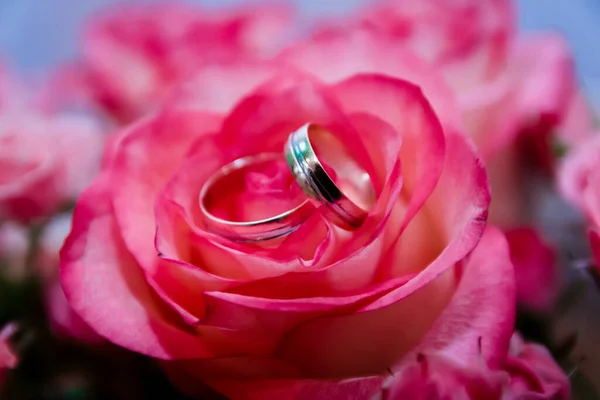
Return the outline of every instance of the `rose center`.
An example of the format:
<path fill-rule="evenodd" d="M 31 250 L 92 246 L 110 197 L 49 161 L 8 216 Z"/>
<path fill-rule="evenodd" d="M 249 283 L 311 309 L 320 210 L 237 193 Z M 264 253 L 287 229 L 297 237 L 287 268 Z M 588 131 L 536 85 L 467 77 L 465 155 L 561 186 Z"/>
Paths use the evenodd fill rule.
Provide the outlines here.
<path fill-rule="evenodd" d="M 215 204 L 214 214 L 220 218 L 235 221 L 249 221 L 265 219 L 282 213 L 298 206 L 305 198 L 300 188 L 289 171 L 283 159 L 279 161 L 270 160 L 253 166 L 228 176 L 220 186 L 221 200 Z"/>

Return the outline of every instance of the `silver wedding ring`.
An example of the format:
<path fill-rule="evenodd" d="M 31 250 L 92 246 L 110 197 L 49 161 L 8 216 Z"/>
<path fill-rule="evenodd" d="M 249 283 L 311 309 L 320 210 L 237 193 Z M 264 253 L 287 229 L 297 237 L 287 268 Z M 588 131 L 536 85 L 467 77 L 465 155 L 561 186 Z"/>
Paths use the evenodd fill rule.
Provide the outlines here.
<path fill-rule="evenodd" d="M 291 133 L 286 143 L 283 154 L 267 153 L 240 158 L 220 169 L 205 182 L 199 194 L 200 209 L 203 214 L 207 230 L 234 241 L 243 242 L 260 242 L 284 236 L 293 232 L 317 210 L 323 212 L 324 216 L 337 225 L 348 230 L 359 228 L 363 223 L 375 201 L 375 191 L 370 177 L 351 156 L 341 141 L 325 128 L 308 123 Z M 232 221 L 217 217 L 211 211 L 211 205 L 219 201 L 218 184 L 231 174 L 261 163 L 277 161 L 284 157 L 290 171 L 307 198 L 297 206 L 285 212 L 268 218 L 252 221 Z"/>
<path fill-rule="evenodd" d="M 317 207 L 323 205 L 327 215 L 334 223 L 346 229 L 355 229 L 361 226 L 375 201 L 375 195 L 370 177 L 349 154 L 345 146 L 332 134 L 322 127 L 312 124 L 306 124 L 290 135 L 285 147 L 285 156 L 289 169 L 304 192 Z M 337 184 L 317 155 L 317 147 L 323 159 L 327 160 L 330 166 L 329 170 L 337 175 Z"/>
<path fill-rule="evenodd" d="M 281 154 L 273 153 L 262 153 L 262 154 L 240 158 L 221 168 L 205 182 L 200 192 L 200 209 L 204 216 L 207 230 L 234 241 L 243 242 L 258 242 L 273 239 L 290 234 L 298 228 L 314 211 L 314 207 L 306 200 L 297 206 L 283 213 L 268 218 L 251 221 L 233 221 L 220 218 L 213 214 L 211 204 L 220 200 L 220 194 L 217 185 L 232 174 L 262 163 L 277 161 L 281 159 Z"/>

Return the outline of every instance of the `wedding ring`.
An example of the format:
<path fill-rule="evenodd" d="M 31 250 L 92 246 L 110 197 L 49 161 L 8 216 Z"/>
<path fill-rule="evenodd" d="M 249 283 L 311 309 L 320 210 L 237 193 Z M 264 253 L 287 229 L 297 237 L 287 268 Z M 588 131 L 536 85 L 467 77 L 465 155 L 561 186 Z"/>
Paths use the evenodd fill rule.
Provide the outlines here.
<path fill-rule="evenodd" d="M 204 214 L 207 230 L 234 241 L 243 242 L 259 242 L 277 238 L 292 233 L 314 212 L 314 207 L 306 198 L 297 206 L 280 214 L 264 219 L 249 221 L 232 221 L 217 217 L 210 211 L 211 205 L 221 200 L 218 184 L 225 184 L 225 179 L 235 173 L 240 173 L 244 170 L 264 163 L 282 160 L 282 155 L 278 153 L 264 153 L 257 155 L 249 156 L 240 158 L 221 168 L 204 183 L 199 195 L 200 210 Z"/>
<path fill-rule="evenodd" d="M 200 209 L 204 216 L 207 230 L 234 241 L 243 242 L 260 242 L 284 236 L 294 232 L 315 211 L 315 207 L 325 212 L 325 217 L 344 229 L 355 229 L 361 226 L 374 203 L 376 195 L 370 176 L 349 153 L 344 144 L 329 131 L 321 126 L 309 123 L 290 134 L 284 149 L 285 160 L 295 180 L 307 197 L 297 206 L 284 212 L 267 218 L 249 221 L 234 221 L 218 217 L 211 210 L 213 205 L 222 200 L 219 185 L 225 185 L 226 178 L 260 164 L 281 160 L 283 155 L 275 153 L 265 153 L 240 158 L 221 168 L 204 183 L 199 195 Z"/>
<path fill-rule="evenodd" d="M 376 195 L 370 176 L 351 156 L 342 142 L 326 129 L 314 124 L 309 123 L 304 125 L 290 135 L 286 144 L 284 153 L 289 168 L 297 182 L 304 192 L 317 207 L 324 204 L 327 217 L 339 226 L 346 229 L 355 229 L 361 226 L 374 203 Z M 322 164 L 317 154 L 328 164 Z"/>

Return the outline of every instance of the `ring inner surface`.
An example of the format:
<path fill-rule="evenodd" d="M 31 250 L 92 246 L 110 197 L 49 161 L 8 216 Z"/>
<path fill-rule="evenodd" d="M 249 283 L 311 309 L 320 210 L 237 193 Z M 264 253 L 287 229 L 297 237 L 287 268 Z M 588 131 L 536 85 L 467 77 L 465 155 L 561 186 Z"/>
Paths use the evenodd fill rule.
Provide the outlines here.
<path fill-rule="evenodd" d="M 279 154 L 277 159 L 275 155 L 271 157 L 264 157 L 236 168 L 232 166 L 218 172 L 218 176 L 207 189 L 202 200 L 205 210 L 213 216 L 226 221 L 235 222 L 253 222 L 272 218 L 289 211 L 301 205 L 305 199 L 301 190 L 297 185 L 288 170 L 284 160 Z"/>
<path fill-rule="evenodd" d="M 352 156 L 345 145 L 339 139 L 326 129 L 312 124 L 309 129 L 308 134 L 312 147 L 323 168 L 342 193 L 355 204 L 363 210 L 368 212 L 373 206 L 376 200 L 376 194 L 371 179 L 369 175 Z"/>

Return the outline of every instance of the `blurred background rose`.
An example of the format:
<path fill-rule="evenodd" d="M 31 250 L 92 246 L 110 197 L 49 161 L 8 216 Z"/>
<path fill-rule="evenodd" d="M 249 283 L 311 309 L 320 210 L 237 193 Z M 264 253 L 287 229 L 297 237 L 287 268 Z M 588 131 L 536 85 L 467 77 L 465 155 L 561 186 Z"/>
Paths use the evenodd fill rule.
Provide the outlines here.
<path fill-rule="evenodd" d="M 42 2 L 35 0 L 3 0 L 0 4 L 0 52 L 11 56 L 17 63 L 19 67 L 39 69 L 70 58 L 76 53 L 79 30 L 84 19 L 95 11 L 107 5 L 130 3 L 157 3 L 162 0 L 89 0 L 85 1 L 67 0 L 49 0 Z M 521 27 L 527 30 L 558 29 L 567 37 L 574 51 L 583 85 L 596 106 L 600 108 L 600 52 L 589 50 L 597 47 L 595 38 L 600 37 L 600 26 L 597 22 L 600 15 L 600 2 L 588 0 L 519 0 L 518 4 L 520 12 L 519 20 Z M 370 0 L 333 0 L 327 1 L 289 0 L 298 6 L 305 28 L 316 18 L 325 15 L 341 15 Z M 192 3 L 213 6 L 223 6 L 244 3 L 244 0 L 188 0 Z"/>
<path fill-rule="evenodd" d="M 526 330 L 528 337 L 548 343 L 565 368 L 574 371 L 571 378 L 585 396 L 591 396 L 585 386 L 600 388 L 600 352 L 596 344 L 600 331 L 600 295 L 589 287 L 594 287 L 593 278 L 587 272 L 592 267 L 582 213 L 566 205 L 550 183 L 534 184 L 530 201 L 534 206 L 530 216 L 543 231 L 544 238 L 535 238 L 538 247 L 548 243 L 548 249 L 532 260 L 531 248 L 526 242 L 527 232 L 513 231 L 522 246 L 512 254 L 517 270 L 519 261 L 540 267 L 528 270 L 519 283 L 519 298 L 535 313 L 521 317 L 518 327 Z M 147 4 L 163 2 L 159 0 L 0 0 L 0 55 L 10 69 L 23 70 L 34 77 L 41 77 L 60 63 L 72 60 L 80 53 L 84 21 L 105 6 L 129 3 Z M 49 341 L 33 348 L 45 360 L 54 360 L 61 365 L 55 370 L 35 373 L 31 368 L 39 359 L 25 357 L 24 367 L 15 382 L 39 383 L 37 378 L 52 376 L 52 383 L 44 382 L 44 398 L 63 398 L 64 394 L 100 393 L 100 398 L 117 393 L 132 398 L 141 398 L 150 393 L 163 393 L 170 398 L 176 395 L 160 380 L 148 385 L 148 378 L 158 378 L 157 372 L 142 359 L 103 347 L 100 353 L 66 342 L 55 343 L 48 331 L 37 332 Z M 527 31 L 542 29 L 558 30 L 567 38 L 575 57 L 579 81 L 592 109 L 600 111 L 600 52 L 596 51 L 600 28 L 600 2 L 593 0 L 519 0 L 519 25 Z M 41 285 L 46 309 L 32 312 L 43 322 L 47 319 L 53 331 L 80 339 L 94 341 L 94 337 L 70 310 L 56 281 L 57 249 L 62 243 L 67 216 L 50 222 L 40 241 L 40 266 L 45 268 Z M 13 259 L 8 275 L 12 281 L 22 280 L 22 297 L 8 293 L 4 286 L 0 287 L 0 304 L 5 297 L 11 299 L 11 312 L 16 313 L 33 306 L 26 301 L 20 304 L 32 292 L 29 283 L 22 278 L 27 275 L 26 252 L 23 227 L 3 224 L 0 233 L 0 256 Z M 299 8 L 301 18 L 293 33 L 306 33 L 318 17 L 343 16 L 370 0 L 289 0 Z M 9 85 L 0 78 L 0 106 L 10 103 L 20 106 L 28 104 L 15 98 L 14 94 L 30 90 L 13 82 Z M 242 0 L 190 0 L 186 3 L 205 5 L 216 8 L 246 3 Z M 535 292 L 541 287 L 537 283 L 547 278 L 544 267 L 551 263 L 561 264 L 565 276 L 558 274 L 545 281 L 542 292 Z M 37 398 L 32 386 L 29 391 L 12 385 L 7 392 L 15 398 Z M 119 380 L 118 373 L 134 369 L 138 372 L 125 383 Z M 0 361 L 2 361 L 2 348 L 13 349 L 12 344 L 5 340 L 0 345 Z M 57 100 L 51 96 L 45 103 L 35 106 L 56 106 Z M 0 382 L 6 374 L 0 362 Z M 558 307 L 549 307 L 556 299 Z M 596 233 L 591 238 L 600 243 Z M 574 117 L 575 125 L 582 119 Z M 23 342 L 23 338 L 17 336 L 17 342 Z M 0 75 L 5 66 L 0 65 Z M 570 129 L 579 130 L 571 124 Z"/>

